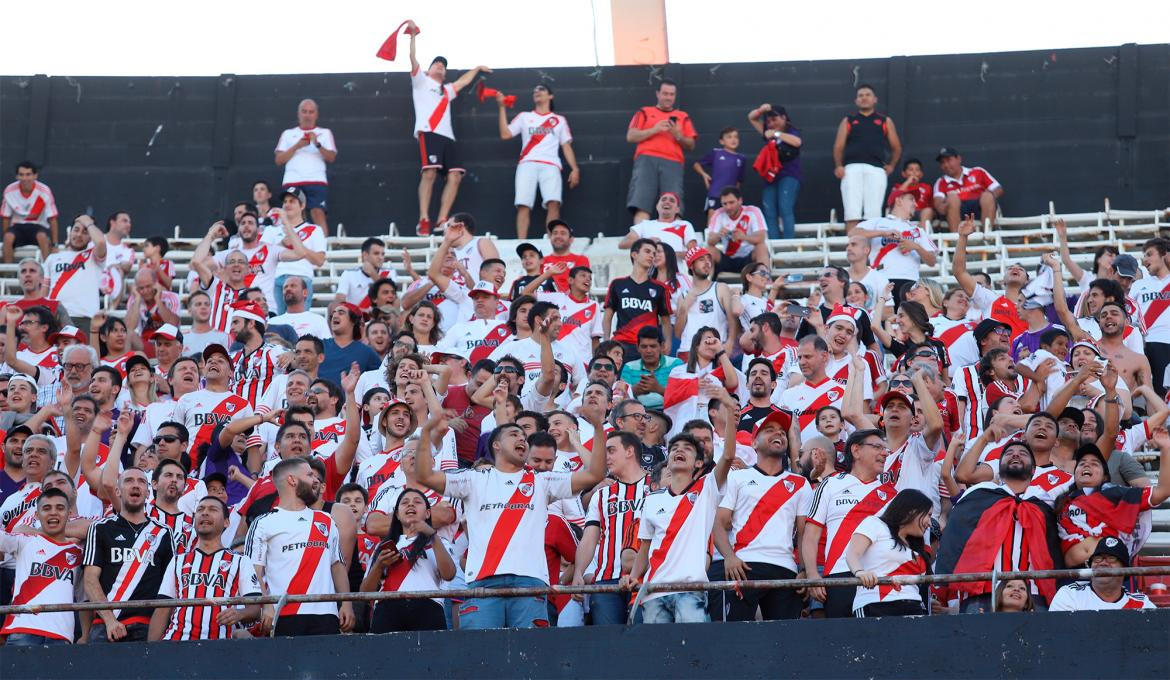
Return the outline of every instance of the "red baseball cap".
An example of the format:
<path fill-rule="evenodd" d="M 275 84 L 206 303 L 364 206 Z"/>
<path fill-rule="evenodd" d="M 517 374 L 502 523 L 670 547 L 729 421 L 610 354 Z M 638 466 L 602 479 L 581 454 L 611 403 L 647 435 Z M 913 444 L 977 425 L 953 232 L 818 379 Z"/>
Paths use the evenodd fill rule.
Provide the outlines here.
<path fill-rule="evenodd" d="M 775 410 L 756 423 L 753 427 L 752 433 L 754 437 L 764 425 L 774 422 L 780 424 L 784 431 L 787 432 L 791 426 L 792 422 L 792 416 L 789 412 L 781 410 Z"/>

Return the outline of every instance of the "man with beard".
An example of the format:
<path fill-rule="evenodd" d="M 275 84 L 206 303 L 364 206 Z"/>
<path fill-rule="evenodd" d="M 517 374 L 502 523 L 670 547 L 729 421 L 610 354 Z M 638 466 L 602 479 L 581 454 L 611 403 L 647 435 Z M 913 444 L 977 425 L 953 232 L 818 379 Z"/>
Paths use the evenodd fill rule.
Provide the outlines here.
<path fill-rule="evenodd" d="M 790 314 L 780 315 L 774 312 L 764 312 L 752 318 L 740 345 L 745 351 L 744 361 L 749 363 L 754 358 L 766 359 L 771 362 L 775 371 L 781 392 L 787 387 L 789 378 L 786 372 L 796 366 L 795 350 L 797 346 L 796 333 L 800 325 L 800 319 Z M 782 303 L 786 309 L 788 303 Z"/>
<path fill-rule="evenodd" d="M 217 497 L 205 496 L 196 506 L 192 529 L 195 539 L 189 551 L 173 561 L 159 589 L 159 597 L 179 599 L 208 597 L 219 598 L 260 595 L 262 591 L 255 566 L 247 556 L 229 550 L 222 544 L 222 537 L 228 524 L 229 510 L 225 502 Z M 159 607 L 152 615 L 148 640 L 230 639 L 234 624 L 258 619 L 261 605 L 229 606 L 211 606 Z"/>
<path fill-rule="evenodd" d="M 19 526 L 33 523 L 37 510 L 37 499 L 41 495 L 43 478 L 54 468 L 57 457 L 57 450 L 51 439 L 43 435 L 27 435 L 22 449 L 21 466 L 24 477 L 24 486 L 7 497 L 0 506 L 0 531 L 11 533 Z M 17 563 L 13 555 L 8 552 L 0 561 L 0 602 L 7 604 L 12 602 Z"/>
<path fill-rule="evenodd" d="M 1124 307 L 1118 302 L 1104 302 L 1097 314 L 1097 320 L 1101 330 L 1101 337 L 1097 344 L 1104 358 L 1108 359 L 1131 389 L 1135 389 L 1141 385 L 1151 385 L 1160 396 L 1164 396 L 1165 392 L 1160 386 L 1164 381 L 1164 368 L 1161 374 L 1154 368 L 1148 356 L 1134 351 L 1125 344 L 1128 327 Z"/>
<path fill-rule="evenodd" d="M 424 425 L 416 456 L 416 474 L 420 483 L 433 490 L 464 502 L 469 540 L 465 572 L 469 587 L 499 588 L 548 585 L 549 572 L 544 549 L 549 503 L 572 497 L 597 485 L 606 475 L 605 455 L 592 455 L 585 467 L 573 473 L 547 472 L 538 475 L 526 465 L 528 444 L 522 429 L 513 423 L 499 425 L 487 446 L 495 462 L 495 466 L 472 471 L 442 472 L 434 470 L 431 441 L 433 432 L 447 429 L 446 417 L 437 413 Z M 543 598 L 470 598 L 460 609 L 460 628 L 471 629 L 507 627 L 543 627 L 548 625 L 548 612 Z"/>
<path fill-rule="evenodd" d="M 308 289 L 304 279 L 300 277 L 290 277 L 285 280 L 282 293 L 285 308 L 286 312 L 271 319 L 271 325 L 286 325 L 291 326 L 298 338 L 309 335 L 319 338 L 325 338 L 330 336 L 329 326 L 322 315 L 307 308 Z"/>
<path fill-rule="evenodd" d="M 259 517 L 251 524 L 246 541 L 246 554 L 254 563 L 264 595 L 307 594 L 327 594 L 347 592 L 349 580 L 341 552 L 339 531 L 330 513 L 310 508 L 319 500 L 322 485 L 305 459 L 294 458 L 280 461 L 273 470 L 272 478 L 279 500 L 271 511 Z M 350 602 L 292 603 L 283 607 L 275 624 L 275 635 L 280 636 L 325 635 L 352 630 L 354 623 L 353 607 Z M 276 612 L 273 605 L 263 605 L 261 617 L 261 634 L 267 635 L 273 627 Z"/>
<path fill-rule="evenodd" d="M 805 526 L 805 509 L 813 494 L 809 480 L 786 470 L 789 453 L 788 432 L 792 419 L 789 414 L 776 411 L 754 425 L 753 443 L 758 459 L 754 466 L 729 472 L 725 491 L 716 514 L 713 537 L 715 547 L 724 559 L 712 562 L 708 573 L 711 580 L 759 580 L 795 578 L 798 570 L 795 546 L 799 545 Z M 745 589 L 740 597 L 715 595 L 708 604 L 712 620 L 754 621 L 757 607 L 761 610 L 764 620 L 798 619 L 804 604 L 795 590 L 757 590 Z"/>
<path fill-rule="evenodd" d="M 264 294 L 270 307 L 276 307 L 274 284 L 278 262 L 283 251 L 278 245 L 260 241 L 261 232 L 256 214 L 247 210 L 237 218 L 237 238 L 231 239 L 231 247 L 216 254 L 214 259 L 218 265 L 223 266 L 229 253 L 234 249 L 242 253 L 248 261 L 247 273 L 244 278 L 244 287 L 258 287 Z"/>
<path fill-rule="evenodd" d="M 171 419 L 183 424 L 192 435 L 190 454 L 193 468 L 198 468 L 199 446 L 210 443 L 212 434 L 217 426 L 236 419 L 252 416 L 253 408 L 247 400 L 230 390 L 232 367 L 230 355 L 222 345 L 210 344 L 203 350 L 204 368 L 204 388 L 186 394 L 178 398 Z"/>
<path fill-rule="evenodd" d="M 353 370 L 342 376 L 341 385 L 321 378 L 311 384 L 306 398 L 307 404 L 314 416 L 313 426 L 312 455 L 326 463 L 326 467 L 334 467 L 335 473 L 331 470 L 329 477 L 343 478 L 348 476 L 355 461 L 359 463 L 369 458 L 373 452 L 368 450 L 364 437 L 360 436 L 360 400 L 355 394 L 356 382 L 359 374 Z M 356 424 L 351 424 L 350 405 L 359 411 Z M 326 497 L 331 498 L 337 493 L 333 483 L 328 483 Z M 358 428 L 359 434 L 355 439 L 347 436 L 351 427 Z M 345 415 L 339 415 L 339 411 L 343 406 L 347 409 Z"/>
<path fill-rule="evenodd" d="M 405 401 L 391 401 L 378 416 L 378 426 L 383 438 L 383 450 L 367 458 L 360 464 L 357 475 L 357 483 L 362 485 L 372 498 L 384 483 L 396 478 L 401 478 L 400 468 L 405 440 L 417 427 L 417 420 L 413 411 Z"/>
<path fill-rule="evenodd" d="M 1024 441 L 1014 440 L 1006 444 L 999 460 L 999 483 L 987 481 L 970 486 L 950 511 L 934 570 L 939 574 L 985 572 L 997 568 L 1007 571 L 1052 569 L 1062 564 L 1056 518 L 1041 489 L 1033 483 L 1036 463 L 1031 446 Z M 952 584 L 949 589 L 960 598 L 960 610 L 965 613 L 991 611 L 992 585 L 990 581 Z M 1046 604 L 1056 592 L 1053 580 L 1038 580 L 1032 584 Z M 1056 425 L 1052 421 L 1049 439 L 1054 441 Z M 1032 422 L 1042 421 L 1036 413 Z"/>
<path fill-rule="evenodd" d="M 776 371 L 772 361 L 765 358 L 758 357 L 751 360 L 746 376 L 749 396 L 748 403 L 739 411 L 739 418 L 738 431 L 746 434 L 740 436 L 750 436 L 762 421 L 771 414 L 780 410 L 772 401 L 772 396 L 776 386 Z"/>
<path fill-rule="evenodd" d="M 889 453 L 884 433 L 876 429 L 856 430 L 845 443 L 845 463 L 849 470 L 823 480 L 817 489 L 806 513 L 807 520 L 801 543 L 801 556 L 805 574 L 811 576 L 822 572 L 826 578 L 849 577 L 851 573 L 845 559 L 845 550 L 857 527 L 865 517 L 878 516 L 897 493 L 894 483 L 881 479 Z M 808 591 L 811 597 L 824 603 L 825 615 L 830 618 L 850 617 L 856 588 L 852 586 L 837 587 L 813 587 Z M 821 536 L 825 535 L 825 551 L 822 555 L 820 545 Z"/>
<path fill-rule="evenodd" d="M 189 549 L 192 542 L 193 532 L 192 515 L 183 512 L 178 506 L 178 502 L 186 488 L 186 471 L 178 461 L 162 458 L 152 472 L 153 500 L 147 504 L 146 514 L 149 518 L 167 527 L 171 533 L 176 554 L 181 555 Z"/>
<path fill-rule="evenodd" d="M 260 398 L 270 386 L 279 369 L 280 357 L 286 350 L 264 341 L 264 333 L 268 320 L 261 307 L 257 303 L 240 301 L 232 305 L 231 333 L 236 342 L 244 346 L 231 357 L 233 368 L 232 389 L 253 407 L 260 403 Z"/>
<path fill-rule="evenodd" d="M 645 406 L 636 399 L 625 399 L 615 404 L 610 415 L 610 425 L 617 431 L 625 431 L 635 435 L 642 444 L 639 453 L 639 461 L 644 469 L 648 470 L 666 457 L 660 448 L 649 446 L 644 443 L 646 431 L 650 418 Z"/>
<path fill-rule="evenodd" d="M 89 215 L 79 215 L 74 221 L 68 233 L 65 249 L 48 255 L 45 260 L 45 268 L 48 273 L 48 297 L 61 303 L 69 313 L 75 327 L 88 330 L 92 318 L 99 310 L 101 273 L 105 265 L 107 253 L 107 244 L 105 236 Z"/>
<path fill-rule="evenodd" d="M 319 375 L 329 380 L 338 380 L 342 374 L 348 370 L 353 363 L 357 363 L 361 371 L 376 371 L 382 364 L 382 358 L 367 345 L 361 342 L 363 328 L 362 324 L 363 312 L 356 306 L 349 303 L 342 303 L 335 306 L 329 313 L 329 320 L 331 337 L 323 338 L 323 353 L 325 357 L 319 368 Z"/>
<path fill-rule="evenodd" d="M 0 505 L 10 496 L 25 485 L 25 477 L 22 467 L 22 454 L 23 444 L 26 438 L 34 432 L 26 426 L 16 426 L 6 433 L 3 443 L 3 469 L 0 473 Z"/>
<path fill-rule="evenodd" d="M 678 308 L 674 329 L 676 337 L 680 338 L 680 348 L 689 348 L 694 335 L 703 327 L 712 327 L 718 331 L 721 340 L 735 345 L 734 330 L 729 323 L 729 319 L 737 318 L 742 310 L 742 306 L 727 284 L 715 280 L 715 266 L 710 252 L 704 247 L 695 247 L 686 252 L 685 260 L 694 282 Z"/>
<path fill-rule="evenodd" d="M 164 576 L 174 556 L 171 534 L 165 526 L 148 518 L 146 511 L 148 481 L 146 473 L 136 468 L 127 468 L 119 477 L 116 493 L 122 507 L 118 514 L 94 522 L 89 528 L 83 560 L 85 593 L 91 602 L 109 602 L 113 607 L 96 611 L 90 632 L 89 643 L 146 640 L 152 610 L 127 606 L 134 601 L 156 598 Z"/>

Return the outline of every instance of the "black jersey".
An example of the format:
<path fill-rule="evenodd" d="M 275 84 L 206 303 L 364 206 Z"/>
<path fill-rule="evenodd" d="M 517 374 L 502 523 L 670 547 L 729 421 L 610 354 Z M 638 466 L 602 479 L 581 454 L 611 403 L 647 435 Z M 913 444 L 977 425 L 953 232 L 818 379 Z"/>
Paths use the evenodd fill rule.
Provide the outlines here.
<path fill-rule="evenodd" d="M 174 554 L 171 534 L 166 526 L 149 518 L 141 524 L 134 525 L 120 515 L 97 520 L 89 527 L 83 561 L 85 567 L 95 566 L 101 569 L 99 582 L 110 603 L 125 603 L 135 600 L 155 599 Z M 148 624 L 153 610 L 147 608 L 119 607 L 113 604 L 111 608 L 116 618 L 124 624 L 140 623 Z"/>
<path fill-rule="evenodd" d="M 856 112 L 847 117 L 849 129 L 843 154 L 844 163 L 862 163 L 879 167 L 885 164 L 888 157 L 889 146 L 888 137 L 888 118 L 883 114 L 876 112 L 866 115 Z"/>
<path fill-rule="evenodd" d="M 605 307 L 614 311 L 613 340 L 628 344 L 636 344 L 638 332 L 641 328 L 648 326 L 659 326 L 659 317 L 668 316 L 670 312 L 669 294 L 662 284 L 652 279 L 639 283 L 628 277 L 621 277 L 611 281 L 606 294 Z"/>

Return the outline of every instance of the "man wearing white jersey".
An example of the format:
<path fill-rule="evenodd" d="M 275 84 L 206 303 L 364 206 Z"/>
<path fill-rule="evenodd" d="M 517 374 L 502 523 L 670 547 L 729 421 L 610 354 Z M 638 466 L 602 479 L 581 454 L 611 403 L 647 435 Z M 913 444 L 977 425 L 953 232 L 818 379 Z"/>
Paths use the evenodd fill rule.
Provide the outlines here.
<path fill-rule="evenodd" d="M 937 263 L 937 247 L 925 229 L 910 222 L 915 210 L 916 199 L 913 193 L 905 193 L 896 197 L 889 216 L 864 221 L 857 225 L 857 232 L 853 234 L 871 239 L 871 266 L 879 270 L 894 286 L 894 306 L 899 306 L 907 291 L 919 278 L 922 265 L 933 266 Z"/>
<path fill-rule="evenodd" d="M 557 340 L 573 347 L 577 355 L 583 357 L 591 356 L 603 334 L 602 322 L 604 311 L 599 302 L 590 297 L 594 273 L 588 266 L 576 266 L 569 271 L 564 263 L 556 263 L 522 289 L 522 295 L 534 295 L 538 301 L 551 302 L 559 307 L 562 325 Z M 542 289 L 546 280 L 559 278 L 567 273 L 568 279 L 568 292 L 548 292 Z"/>
<path fill-rule="evenodd" d="M 34 533 L 12 533 L 0 526 L 0 552 L 14 557 L 15 581 L 12 604 L 31 606 L 73 603 L 80 578 L 82 549 L 64 534 L 70 515 L 70 500 L 67 493 L 59 489 L 44 489 L 36 500 L 36 517 L 40 528 Z M 74 614 L 69 612 L 12 615 L 6 618 L 0 634 L 7 636 L 7 646 L 32 646 L 69 644 L 75 640 Z"/>
<path fill-rule="evenodd" d="M 416 39 L 419 29 L 413 21 L 407 21 L 407 30 L 410 36 L 411 83 L 415 115 L 414 136 L 418 141 L 422 173 L 418 189 L 420 217 L 417 229 L 417 235 L 424 236 L 431 234 L 429 210 L 435 180 L 441 172 L 447 179 L 441 198 L 437 224 L 442 228 L 454 203 L 460 182 L 466 170 L 457 155 L 451 116 L 451 103 L 462 89 L 471 84 L 480 73 L 491 73 L 491 69 L 481 65 L 468 71 L 451 83 L 445 83 L 448 63 L 446 57 L 436 56 L 425 72 L 416 58 Z"/>
<path fill-rule="evenodd" d="M 304 279 L 308 288 L 308 305 L 313 301 L 313 289 L 314 269 L 325 264 L 326 232 L 323 227 L 306 221 L 304 217 L 306 202 L 305 192 L 295 187 L 290 187 L 281 194 L 283 216 L 280 225 L 266 228 L 261 237 L 262 241 L 283 246 L 275 272 L 274 289 L 282 290 L 285 279 L 290 276 L 299 276 Z M 280 315 L 285 312 L 282 296 L 276 300 L 275 312 Z"/>
<path fill-rule="evenodd" d="M 30 161 L 22 161 L 16 165 L 16 180 L 5 188 L 0 206 L 0 230 L 3 234 L 3 254 L 5 263 L 12 263 L 14 248 L 26 245 L 38 245 L 42 258 L 48 258 L 52 244 L 58 239 L 58 212 L 53 194 L 49 187 L 38 180 L 38 168 Z"/>
<path fill-rule="evenodd" d="M 174 411 L 178 401 L 184 396 L 199 389 L 200 376 L 198 363 L 192 357 L 183 357 L 175 362 L 168 373 L 168 382 L 171 399 L 152 403 L 147 406 L 129 444 L 135 447 L 148 445 L 163 423 L 174 420 Z"/>
<path fill-rule="evenodd" d="M 210 443 L 212 434 L 217 426 L 238 418 L 245 418 L 253 414 L 253 408 L 249 402 L 230 389 L 232 370 L 230 355 L 222 345 L 212 344 L 205 348 L 202 355 L 204 360 L 204 388 L 185 394 L 177 400 L 172 416 L 175 421 L 183 424 L 192 436 L 190 452 L 193 470 L 198 467 L 198 452 L 201 444 Z"/>
<path fill-rule="evenodd" d="M 261 404 L 261 398 L 272 384 L 275 377 L 281 370 L 280 357 L 287 353 L 284 348 L 265 341 L 265 330 L 268 325 L 268 319 L 260 303 L 240 300 L 233 304 L 230 328 L 233 339 L 243 346 L 230 357 L 233 368 L 232 389 L 254 408 Z"/>
<path fill-rule="evenodd" d="M 806 478 L 785 470 L 789 451 L 787 428 L 790 417 L 780 412 L 774 412 L 754 425 L 753 444 L 758 457 L 755 466 L 729 472 L 726 490 L 718 508 L 713 534 L 714 545 L 723 559 L 713 562 L 709 572 L 711 580 L 759 580 L 795 578 L 799 570 L 795 550 L 804 531 L 806 510 L 812 495 L 811 485 Z M 741 597 L 715 595 L 709 608 L 712 620 L 753 621 L 758 607 L 766 620 L 799 619 L 803 604 L 801 597 L 793 590 L 744 590 Z"/>
<path fill-rule="evenodd" d="M 822 480 L 811 500 L 805 515 L 807 519 L 801 543 L 802 564 L 806 575 L 824 574 L 825 578 L 850 577 L 851 573 L 845 560 L 845 550 L 856 528 L 866 517 L 878 515 L 897 494 L 894 484 L 880 480 L 889 453 L 882 430 L 869 429 L 855 431 L 846 441 L 844 456 L 850 470 Z M 852 607 L 856 587 L 812 587 L 810 596 L 823 603 L 826 616 L 832 618 L 853 616 Z M 821 554 L 819 546 L 822 534 L 825 538 L 825 555 Z"/>
<path fill-rule="evenodd" d="M 271 326 L 286 325 L 291 327 L 298 338 L 308 335 L 323 339 L 330 337 L 331 332 L 328 323 L 323 316 L 319 313 L 307 308 L 307 301 L 309 291 L 304 279 L 294 276 L 285 279 L 282 292 L 282 296 L 286 312 L 267 321 Z M 348 274 L 353 273 L 351 270 L 344 273 Z"/>
<path fill-rule="evenodd" d="M 347 592 L 349 583 L 345 562 L 341 554 L 339 532 L 330 513 L 310 508 L 319 500 L 322 484 L 306 460 L 291 457 L 276 464 L 272 476 L 279 500 L 271 511 L 259 517 L 251 524 L 245 544 L 247 556 L 253 560 L 264 595 L 305 594 L 329 594 Z M 354 625 L 352 602 L 291 603 L 283 607 L 275 624 L 275 635 L 280 636 L 324 635 L 350 631 Z M 273 605 L 262 605 L 261 626 L 264 635 L 273 628 L 276 612 Z"/>
<path fill-rule="evenodd" d="M 797 348 L 797 362 L 804 380 L 801 384 L 789 387 L 784 391 L 777 404 L 780 408 L 793 414 L 798 419 L 801 442 L 817 435 L 816 414 L 822 407 L 829 406 L 841 407 L 846 389 L 826 375 L 825 369 L 829 360 L 829 349 L 824 339 L 814 334 L 801 339 Z"/>
<path fill-rule="evenodd" d="M 69 313 L 75 326 L 82 329 L 91 328 L 90 321 L 99 310 L 100 276 L 106 260 L 106 243 L 105 236 L 89 215 L 80 215 L 74 221 L 68 233 L 64 250 L 50 254 L 45 261 L 45 269 L 47 273 L 48 297 L 61 303 Z"/>
<path fill-rule="evenodd" d="M 257 215 L 252 212 L 244 212 L 237 221 L 239 242 L 235 249 L 240 251 L 248 260 L 248 271 L 244 278 L 244 288 L 255 287 L 263 291 L 270 307 L 275 308 L 277 291 L 273 289 L 279 260 L 282 250 L 278 245 L 261 241 L 261 232 Z M 216 253 L 215 260 L 222 267 L 233 248 L 229 248 Z"/>
<path fill-rule="evenodd" d="M 421 484 L 464 502 L 470 544 L 465 569 L 469 587 L 500 588 L 548 585 L 548 565 L 545 558 L 545 537 L 549 503 L 572 497 L 594 486 L 604 478 L 606 471 L 605 456 L 591 456 L 587 466 L 573 473 L 555 472 L 536 473 L 525 466 L 528 446 L 523 430 L 513 423 L 499 425 L 488 440 L 488 448 L 495 460 L 495 467 L 455 472 L 435 472 L 431 450 L 431 436 L 436 428 L 443 432 L 447 426 L 445 415 L 436 414 L 424 425 L 416 459 L 416 473 Z M 549 625 L 547 606 L 542 598 L 471 598 L 460 609 L 460 627 L 467 629 L 506 627 L 540 627 Z"/>
<path fill-rule="evenodd" d="M 358 269 L 348 269 L 343 272 L 338 283 L 337 301 L 352 303 L 364 310 L 370 310 L 369 287 L 376 281 L 387 278 L 393 279 L 395 275 L 393 268 L 385 264 L 385 242 L 378 238 L 371 237 L 364 240 L 361 246 L 359 265 Z"/>
<path fill-rule="evenodd" d="M 674 249 L 681 265 L 685 253 L 698 244 L 698 237 L 693 225 L 688 221 L 681 218 L 682 206 L 680 197 L 673 192 L 665 192 L 660 195 L 657 204 L 658 219 L 653 220 L 647 219 L 630 227 L 629 231 L 619 244 L 619 249 L 628 250 L 639 239 L 649 239 L 666 243 Z"/>
<path fill-rule="evenodd" d="M 515 197 L 517 238 L 526 239 L 538 185 L 543 207 L 547 210 L 546 222 L 559 219 L 562 200 L 561 162 L 558 150 L 562 150 L 571 169 L 568 180 L 570 189 L 579 184 L 580 173 L 571 144 L 572 138 L 567 119 L 553 111 L 554 94 L 547 84 L 542 83 L 533 89 L 533 110 L 517 114 L 509 124 L 506 118 L 505 96 L 498 92 L 496 98 L 499 108 L 499 131 L 501 139 L 508 140 L 520 135 L 522 146 L 515 178 Z"/>
<path fill-rule="evenodd" d="M 493 285 L 486 281 L 479 281 L 468 294 L 473 303 L 474 317 L 455 324 L 444 336 L 437 346 L 438 350 L 466 357 L 473 365 L 481 359 L 486 358 L 510 335 L 511 331 L 506 321 L 502 321 L 496 316 L 500 295 Z"/>
<path fill-rule="evenodd" d="M 714 212 L 710 220 L 707 235 L 707 249 L 715 261 L 717 273 L 727 272 L 740 273 L 749 262 L 755 262 L 771 267 L 771 258 L 767 242 L 767 228 L 762 211 L 757 207 L 744 204 L 742 193 L 737 187 L 729 186 L 722 189 L 720 193 L 721 208 Z"/>
<path fill-rule="evenodd" d="M 1165 374 L 1170 363 L 1170 313 L 1166 313 L 1170 305 L 1170 268 L 1166 263 L 1166 257 L 1170 250 L 1170 242 L 1160 237 L 1147 241 L 1143 246 L 1143 262 L 1150 275 L 1134 282 L 1128 293 L 1137 302 L 1145 327 L 1145 353 L 1149 361 L 1155 389 L 1160 397 L 1166 398 Z"/>
<path fill-rule="evenodd" d="M 666 464 L 670 484 L 646 497 L 638 527 L 638 548 L 630 574 L 621 577 L 624 585 L 676 582 L 707 582 L 708 546 L 719 503 L 735 453 L 737 418 L 728 418 L 725 423 L 723 452 L 711 472 L 702 476 L 696 476 L 702 465 L 702 444 L 691 435 L 684 433 L 676 435 L 670 440 Z M 654 592 L 641 599 L 643 623 L 690 623 L 708 621 L 705 592 Z M 738 408 L 737 402 L 724 389 L 717 399 L 732 413 Z"/>
<path fill-rule="evenodd" d="M 305 99 L 298 104 L 298 126 L 282 132 L 275 149 L 275 163 L 285 167 L 281 186 L 286 192 L 290 189 L 300 189 L 309 199 L 308 208 L 314 221 L 327 233 L 326 217 L 328 184 L 326 164 L 335 162 L 337 155 L 337 148 L 334 136 L 330 129 L 318 126 L 318 105 L 311 99 Z M 275 218 L 278 223 L 284 218 Z"/>
<path fill-rule="evenodd" d="M 132 223 L 129 213 L 125 211 L 116 211 L 107 218 L 106 232 L 107 252 L 105 267 L 102 273 L 100 286 L 103 295 L 108 295 L 116 302 L 121 301 L 126 277 L 130 274 L 136 258 L 135 251 L 124 242 L 130 235 Z"/>

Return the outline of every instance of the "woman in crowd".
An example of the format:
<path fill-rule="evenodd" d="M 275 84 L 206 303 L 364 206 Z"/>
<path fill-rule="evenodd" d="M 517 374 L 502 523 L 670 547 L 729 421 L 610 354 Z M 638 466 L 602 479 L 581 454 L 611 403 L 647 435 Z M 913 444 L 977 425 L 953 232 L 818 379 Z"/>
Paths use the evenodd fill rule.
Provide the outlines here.
<path fill-rule="evenodd" d="M 774 144 L 781 167 L 774 180 L 765 182 L 761 199 L 761 209 L 764 214 L 770 240 L 781 238 L 779 221 L 783 221 L 783 238 L 793 238 L 795 234 L 795 217 L 794 210 L 802 180 L 800 152 L 802 141 L 800 132 L 791 121 L 785 108 L 781 106 L 773 108 L 770 104 L 764 104 L 749 114 L 749 122 L 764 139 L 766 144 Z"/>
<path fill-rule="evenodd" d="M 440 328 L 442 316 L 437 306 L 432 301 L 424 300 L 415 305 L 406 316 L 403 323 L 403 330 L 407 331 L 416 339 L 416 345 L 424 345 L 433 346 L 443 337 Z"/>
<path fill-rule="evenodd" d="M 930 573 L 930 557 L 924 538 L 931 525 L 932 501 L 923 493 L 915 489 L 904 489 L 895 497 L 881 514 L 867 517 L 859 524 L 846 549 L 846 560 L 853 575 L 862 581 L 862 586 L 857 588 L 853 607 L 855 615 L 860 618 L 871 617 L 917 615 L 925 614 L 925 586 L 910 585 L 900 586 L 877 585 L 878 579 L 883 577 L 921 575 Z"/>

